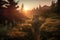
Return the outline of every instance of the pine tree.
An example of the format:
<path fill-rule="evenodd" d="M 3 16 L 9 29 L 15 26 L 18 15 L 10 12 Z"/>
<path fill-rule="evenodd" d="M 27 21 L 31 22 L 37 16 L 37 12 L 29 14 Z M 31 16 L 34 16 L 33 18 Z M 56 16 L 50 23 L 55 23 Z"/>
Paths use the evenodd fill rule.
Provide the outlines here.
<path fill-rule="evenodd" d="M 4 22 L 3 12 L 4 12 L 5 7 L 2 6 L 8 3 L 7 2 L 3 0 L 0 0 L 0 23 Z"/>
<path fill-rule="evenodd" d="M 55 1 L 52 0 L 51 11 L 54 12 L 55 11 L 55 7 L 56 5 Z"/>
<path fill-rule="evenodd" d="M 56 7 L 56 11 L 58 14 L 59 16 L 60 14 L 60 0 L 57 0 Z"/>
<path fill-rule="evenodd" d="M 59 14 L 60 12 L 60 0 L 57 0 L 57 10 Z"/>
<path fill-rule="evenodd" d="M 8 12 L 10 12 L 9 15 L 11 17 L 13 17 L 17 11 L 17 8 L 20 7 L 16 5 L 19 4 L 13 0 L 8 0 L 9 4 L 7 7 L 8 8 Z"/>
<path fill-rule="evenodd" d="M 22 2 L 21 8 L 21 12 L 23 12 L 24 8 L 24 4 Z"/>
<path fill-rule="evenodd" d="M 7 5 L 8 10 L 12 11 L 11 12 L 16 11 L 16 9 L 20 6 L 17 6 L 18 3 L 13 0 L 8 0 L 9 4 L 10 5 Z M 12 13 L 10 13 L 10 14 L 11 14 Z"/>
<path fill-rule="evenodd" d="M 54 11 L 56 14 L 58 19 L 60 19 L 60 0 L 57 0 L 56 5 L 55 3 L 56 6 L 54 10 L 56 11 Z"/>
<path fill-rule="evenodd" d="M 7 17 L 9 22 L 8 23 L 8 24 L 12 23 L 12 25 L 15 25 L 15 20 L 17 17 L 18 13 L 17 8 L 20 6 L 17 6 L 18 2 L 16 2 L 13 0 L 7 0 L 9 5 L 5 5 L 7 6 L 7 11 L 8 9 L 7 13 L 8 13 Z"/>

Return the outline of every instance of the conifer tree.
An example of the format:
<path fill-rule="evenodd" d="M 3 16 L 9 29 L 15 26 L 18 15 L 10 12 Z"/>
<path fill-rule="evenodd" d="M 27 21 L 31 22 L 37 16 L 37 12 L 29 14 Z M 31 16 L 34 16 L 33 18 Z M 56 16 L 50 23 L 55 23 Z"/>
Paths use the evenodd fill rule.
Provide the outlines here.
<path fill-rule="evenodd" d="M 56 11 L 54 10 L 56 5 L 55 6 L 55 1 L 52 1 L 51 10 L 52 12 Z"/>
<path fill-rule="evenodd" d="M 8 25 L 12 24 L 12 26 L 15 25 L 15 19 L 18 17 L 16 17 L 18 13 L 17 10 L 18 6 L 16 5 L 19 3 L 14 1 L 16 0 L 7 0 L 9 5 L 6 5 L 7 9 L 7 15 L 8 13 L 7 17 Z"/>
<path fill-rule="evenodd" d="M 2 6 L 8 3 L 7 2 L 3 0 L 0 0 L 0 23 L 2 23 L 4 19 L 3 20 L 4 16 L 3 18 L 3 12 L 5 8 L 5 7 Z"/>
<path fill-rule="evenodd" d="M 57 0 L 57 12 L 60 13 L 60 0 Z"/>
<path fill-rule="evenodd" d="M 56 12 L 59 17 L 60 15 L 60 0 L 57 0 L 56 7 Z"/>
<path fill-rule="evenodd" d="M 24 4 L 22 2 L 21 8 L 21 12 L 23 12 L 24 8 Z"/>

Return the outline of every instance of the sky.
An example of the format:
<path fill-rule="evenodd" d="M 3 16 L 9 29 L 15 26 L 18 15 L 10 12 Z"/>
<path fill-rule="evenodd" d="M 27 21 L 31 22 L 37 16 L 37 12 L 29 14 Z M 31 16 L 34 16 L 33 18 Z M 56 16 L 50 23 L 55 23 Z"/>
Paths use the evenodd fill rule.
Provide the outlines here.
<path fill-rule="evenodd" d="M 23 2 L 24 6 L 29 8 L 29 10 L 30 10 L 39 6 L 39 5 L 44 6 L 42 5 L 46 5 L 50 6 L 52 1 L 52 0 L 20 0 L 18 4 L 21 8 L 21 6 Z M 54 0 L 56 2 L 58 0 Z M 18 0 L 16 0 L 16 1 L 17 1 Z"/>

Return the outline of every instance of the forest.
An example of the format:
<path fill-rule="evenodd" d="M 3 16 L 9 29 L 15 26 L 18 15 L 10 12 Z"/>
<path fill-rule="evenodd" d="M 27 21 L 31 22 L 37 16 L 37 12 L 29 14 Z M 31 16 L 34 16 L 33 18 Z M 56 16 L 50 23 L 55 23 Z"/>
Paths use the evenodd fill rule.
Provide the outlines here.
<path fill-rule="evenodd" d="M 56 0 L 58 1 L 56 2 L 52 0 L 51 5 L 50 6 L 46 5 L 43 6 L 39 5 L 38 7 L 34 8 L 33 9 L 26 12 L 26 10 L 24 13 L 24 8 L 23 10 L 24 6 L 24 4 L 23 2 L 21 6 L 20 4 L 21 8 L 21 9 L 18 10 L 19 6 L 18 4 L 19 0 L 16 2 L 14 1 L 16 0 L 10 0 L 4 1 L 6 0 L 0 0 L 0 40 L 60 40 L 60 0 Z M 30 14 L 27 14 L 28 13 Z"/>

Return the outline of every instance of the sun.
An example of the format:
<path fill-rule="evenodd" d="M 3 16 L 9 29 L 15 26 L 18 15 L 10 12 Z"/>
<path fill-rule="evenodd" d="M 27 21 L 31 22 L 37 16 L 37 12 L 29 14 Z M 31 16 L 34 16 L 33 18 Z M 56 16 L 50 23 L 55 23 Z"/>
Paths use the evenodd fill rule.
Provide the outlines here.
<path fill-rule="evenodd" d="M 27 6 L 24 6 L 24 10 L 27 11 L 29 10 Z"/>

